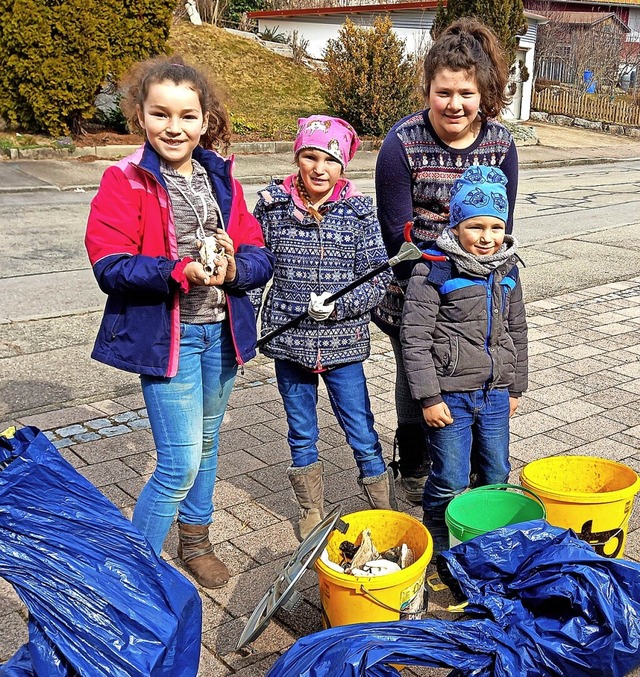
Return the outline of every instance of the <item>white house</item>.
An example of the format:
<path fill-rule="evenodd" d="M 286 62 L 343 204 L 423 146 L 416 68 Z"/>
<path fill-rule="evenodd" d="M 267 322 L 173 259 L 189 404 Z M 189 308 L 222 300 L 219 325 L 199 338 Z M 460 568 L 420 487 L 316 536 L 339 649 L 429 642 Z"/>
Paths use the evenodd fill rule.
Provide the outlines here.
<path fill-rule="evenodd" d="M 308 41 L 307 51 L 312 58 L 322 58 L 328 40 L 337 38 L 340 29 L 348 17 L 356 25 L 371 27 L 376 16 L 387 15 L 391 19 L 394 31 L 405 43 L 408 52 L 423 52 L 431 43 L 430 32 L 437 10 L 438 0 L 421 0 L 396 4 L 368 4 L 333 7 L 319 7 L 299 9 L 271 10 L 250 12 L 248 16 L 257 20 L 259 32 L 270 29 L 289 36 L 296 30 L 300 38 Z M 534 52 L 538 25 L 547 21 L 545 17 L 531 12 L 525 12 L 528 26 L 526 34 L 519 37 L 518 60 L 523 60 L 531 75 L 534 69 Z M 506 116 L 514 119 L 527 120 L 530 113 L 532 77 L 519 85 Z"/>

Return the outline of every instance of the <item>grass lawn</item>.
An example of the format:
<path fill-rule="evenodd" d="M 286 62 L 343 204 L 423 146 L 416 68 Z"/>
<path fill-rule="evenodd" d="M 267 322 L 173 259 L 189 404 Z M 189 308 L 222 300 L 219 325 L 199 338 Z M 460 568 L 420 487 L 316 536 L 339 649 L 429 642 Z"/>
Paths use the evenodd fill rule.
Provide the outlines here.
<path fill-rule="evenodd" d="M 256 41 L 244 38 L 210 25 L 198 27 L 181 21 L 172 28 L 169 44 L 175 53 L 179 53 L 187 60 L 209 72 L 224 94 L 230 112 L 234 118 L 236 133 L 233 138 L 245 137 L 249 139 L 290 139 L 295 135 L 298 117 L 319 113 L 326 113 L 326 107 L 320 94 L 320 86 L 314 71 L 266 49 Z"/>
<path fill-rule="evenodd" d="M 206 71 L 218 86 L 234 123 L 233 142 L 260 140 L 288 140 L 295 136 L 298 117 L 326 113 L 326 107 L 320 93 L 320 87 L 315 71 L 266 49 L 257 41 L 239 36 L 208 24 L 197 27 L 186 21 L 180 21 L 172 26 L 168 44 L 173 53 L 182 55 L 185 60 Z M 111 130 L 94 130 L 95 125 L 87 125 L 89 133 L 72 138 L 55 139 L 42 135 L 0 131 L 0 154 L 10 148 L 36 148 L 41 147 L 68 148 L 70 144 L 79 146 L 141 143 L 142 137 L 115 133 Z"/>

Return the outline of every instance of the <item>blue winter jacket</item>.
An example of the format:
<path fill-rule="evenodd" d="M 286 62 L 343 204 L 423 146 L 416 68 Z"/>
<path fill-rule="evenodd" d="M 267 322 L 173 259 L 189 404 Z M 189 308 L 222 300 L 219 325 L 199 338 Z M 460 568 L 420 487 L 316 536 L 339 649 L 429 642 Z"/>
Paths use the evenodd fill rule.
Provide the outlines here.
<path fill-rule="evenodd" d="M 297 200 L 297 194 L 293 188 L 295 176 L 291 175 L 283 181 L 275 181 L 261 192 L 254 213 L 262 226 L 266 245 L 276 256 L 273 283 L 267 294 L 262 313 L 262 330 L 265 335 L 306 311 L 311 293 L 335 293 L 385 262 L 387 258 L 372 200 L 360 194 L 347 179 L 339 179 L 331 199 L 325 203 L 326 213 L 318 224 Z M 383 297 L 391 275 L 391 270 L 385 270 L 335 301 L 335 312 L 328 320 L 321 322 L 308 318 L 266 343 L 261 349 L 264 354 L 272 358 L 292 361 L 309 369 L 318 370 L 365 360 L 370 354 L 369 320 L 371 310 Z"/>
<path fill-rule="evenodd" d="M 188 291 L 189 284 L 182 271 L 190 259 L 179 259 L 176 236 L 169 195 L 160 168 L 160 158 L 148 143 L 133 154 L 107 169 L 103 176 L 99 190 L 92 202 L 85 242 L 98 284 L 108 296 L 105 311 L 92 355 L 94 359 L 124 370 L 141 374 L 172 377 L 177 373 L 180 337 L 179 288 Z M 197 147 L 193 156 L 207 171 L 222 213 L 224 227 L 234 241 L 237 277 L 224 285 L 227 302 L 227 314 L 238 363 L 242 364 L 256 355 L 256 316 L 246 291 L 265 285 L 272 275 L 274 257 L 265 247 L 260 226 L 247 209 L 241 186 L 232 176 L 233 158 L 226 159 L 214 152 Z"/>

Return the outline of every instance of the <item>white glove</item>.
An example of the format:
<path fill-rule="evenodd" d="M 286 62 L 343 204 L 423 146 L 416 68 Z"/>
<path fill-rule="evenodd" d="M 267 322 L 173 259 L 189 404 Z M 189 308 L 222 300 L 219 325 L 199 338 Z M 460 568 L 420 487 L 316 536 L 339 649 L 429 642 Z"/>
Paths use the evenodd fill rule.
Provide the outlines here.
<path fill-rule="evenodd" d="M 330 292 L 324 292 L 318 296 L 312 292 L 310 296 L 310 299 L 308 307 L 308 313 L 310 317 L 319 322 L 322 321 L 327 320 L 333 311 L 335 306 L 335 301 L 325 305 L 326 299 L 331 295 Z"/>

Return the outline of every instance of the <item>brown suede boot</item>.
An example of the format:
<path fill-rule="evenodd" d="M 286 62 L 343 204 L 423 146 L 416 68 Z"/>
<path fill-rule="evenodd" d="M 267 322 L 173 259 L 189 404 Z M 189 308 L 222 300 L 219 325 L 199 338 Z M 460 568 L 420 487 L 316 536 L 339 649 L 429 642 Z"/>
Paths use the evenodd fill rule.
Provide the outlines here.
<path fill-rule="evenodd" d="M 228 582 L 230 575 L 226 565 L 214 554 L 212 545 L 209 540 L 209 525 L 191 525 L 178 522 L 179 535 L 178 556 L 187 570 L 200 586 L 207 588 L 218 588 L 223 586 Z"/>
<path fill-rule="evenodd" d="M 386 471 L 380 475 L 358 479 L 358 483 L 362 488 L 372 509 L 397 510 L 397 504 L 395 492 L 395 483 L 392 469 L 388 467 Z"/>
<path fill-rule="evenodd" d="M 287 469 L 287 473 L 301 510 L 301 516 L 299 522 L 299 528 L 300 540 L 303 540 L 324 517 L 324 509 L 323 505 L 324 497 L 323 472 L 323 465 L 321 460 L 307 466 L 299 467 L 292 466 Z"/>

